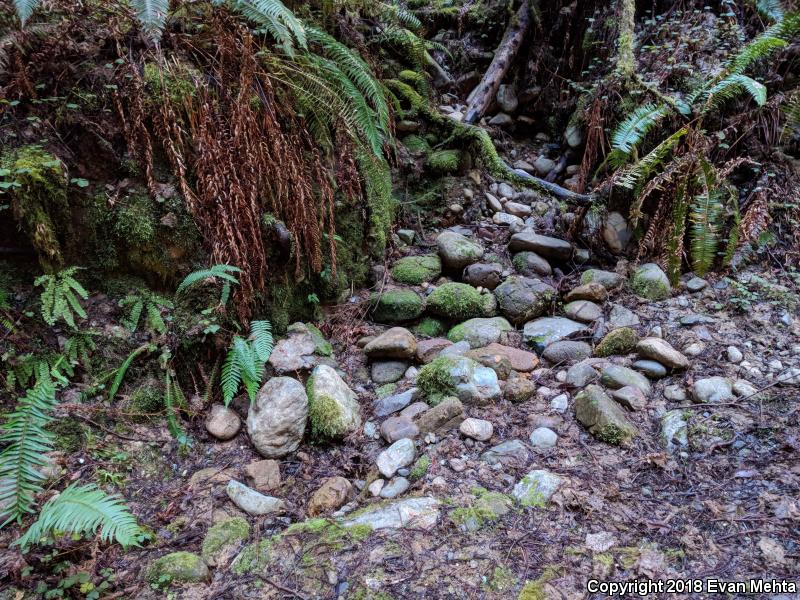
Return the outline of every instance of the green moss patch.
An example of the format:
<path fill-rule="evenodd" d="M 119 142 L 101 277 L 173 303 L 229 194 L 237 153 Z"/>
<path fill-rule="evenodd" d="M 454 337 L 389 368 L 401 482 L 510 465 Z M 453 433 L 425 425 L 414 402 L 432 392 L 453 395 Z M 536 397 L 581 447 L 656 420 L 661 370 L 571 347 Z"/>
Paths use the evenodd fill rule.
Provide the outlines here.
<path fill-rule="evenodd" d="M 413 329 L 413 333 L 418 337 L 427 337 L 431 338 L 441 336 L 446 330 L 446 326 L 441 320 L 429 317 L 424 317 Z"/>
<path fill-rule="evenodd" d="M 223 552 L 228 548 L 246 540 L 249 536 L 250 532 L 250 527 L 247 521 L 241 517 L 233 517 L 219 522 L 212 526 L 207 532 L 203 542 L 201 554 L 202 558 L 210 564 Z"/>
<path fill-rule="evenodd" d="M 405 289 L 387 290 L 381 294 L 376 293 L 371 295 L 370 302 L 372 306 L 372 317 L 375 321 L 385 323 L 396 323 L 408 321 L 415 319 L 421 315 L 425 307 L 425 303 L 422 297 L 412 290 Z"/>
<path fill-rule="evenodd" d="M 392 276 L 396 281 L 412 285 L 416 285 L 426 282 L 431 281 L 439 276 L 442 268 L 441 261 L 438 255 L 424 255 L 420 256 L 411 256 L 402 258 L 397 261 L 392 268 L 391 272 Z"/>
<path fill-rule="evenodd" d="M 454 366 L 454 360 L 448 357 L 439 357 L 421 368 L 418 374 L 417 381 L 417 386 L 425 395 L 427 403 L 433 405 L 439 404 L 446 397 L 456 395 L 455 383 L 450 373 L 451 370 Z"/>
<path fill-rule="evenodd" d="M 428 298 L 427 309 L 433 313 L 454 320 L 464 320 L 477 317 L 486 316 L 487 308 L 487 300 L 473 287 L 467 284 L 450 282 L 439 286 Z"/>
<path fill-rule="evenodd" d="M 457 150 L 440 150 L 431 153 L 426 162 L 427 167 L 436 174 L 452 174 L 458 172 L 461 159 L 461 152 Z"/>
<path fill-rule="evenodd" d="M 627 354 L 633 351 L 639 340 L 638 335 L 634 329 L 627 327 L 617 329 L 613 330 L 606 335 L 597 346 L 594 351 L 595 356 L 602 357 L 617 355 Z"/>

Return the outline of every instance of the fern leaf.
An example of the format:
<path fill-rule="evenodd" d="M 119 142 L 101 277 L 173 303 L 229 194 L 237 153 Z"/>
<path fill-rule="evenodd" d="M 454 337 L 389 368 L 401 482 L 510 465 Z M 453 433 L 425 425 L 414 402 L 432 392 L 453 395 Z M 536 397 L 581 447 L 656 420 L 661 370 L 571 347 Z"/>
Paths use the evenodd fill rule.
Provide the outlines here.
<path fill-rule="evenodd" d="M 273 349 L 274 340 L 273 340 L 271 324 L 268 320 L 261 321 L 252 321 L 250 336 L 252 345 L 259 360 L 263 363 L 267 361 Z"/>
<path fill-rule="evenodd" d="M 222 366 L 220 380 L 222 391 L 224 405 L 228 406 L 238 391 L 242 377 L 241 373 L 242 369 L 237 352 L 233 349 L 230 349 Z"/>
<path fill-rule="evenodd" d="M 127 315 L 122 321 L 123 325 L 132 332 L 136 332 L 144 306 L 144 304 L 141 298 L 137 296 L 128 296 L 121 304 L 125 303 L 130 305 Z M 130 300 L 127 303 L 126 300 Z"/>
<path fill-rule="evenodd" d="M 673 149 L 688 132 L 687 128 L 683 127 L 665 139 L 640 160 L 620 173 L 617 182 L 620 186 L 630 189 L 634 189 L 648 179 L 656 169 L 658 165 L 662 164 L 666 157 L 671 153 Z"/>
<path fill-rule="evenodd" d="M 613 149 L 618 150 L 628 155 L 633 151 L 634 147 L 638 145 L 652 128 L 668 113 L 668 106 L 662 105 L 647 104 L 639 107 L 632 113 L 617 127 L 612 135 L 611 140 Z"/>
<path fill-rule="evenodd" d="M 180 425 L 175 405 L 174 398 L 183 395 L 177 382 L 172 379 L 169 369 L 167 370 L 164 399 L 165 404 L 168 428 L 171 434 L 181 446 L 187 446 L 191 445 L 191 440 L 185 431 Z"/>
<path fill-rule="evenodd" d="M 784 17 L 784 10 L 782 0 L 756 0 L 756 9 L 764 17 L 777 21 L 781 21 Z"/>
<path fill-rule="evenodd" d="M 712 87 L 708 92 L 708 99 L 706 105 L 708 108 L 720 105 L 729 100 L 734 98 L 744 92 L 750 94 L 759 106 L 763 106 L 766 102 L 767 98 L 767 91 L 765 86 L 759 82 L 747 76 L 740 74 L 734 74 L 727 77 Z"/>
<path fill-rule="evenodd" d="M 35 496 L 42 489 L 41 485 L 45 478 L 40 471 L 46 464 L 45 454 L 53 449 L 54 435 L 43 428 L 53 419 L 49 412 L 55 405 L 55 387 L 51 382 L 44 380 L 27 391 L 26 395 L 19 400 L 14 411 L 8 415 L 0 439 L 0 443 L 7 444 L 0 456 L 0 518 L 4 519 L 2 527 L 13 521 L 21 522 L 24 515 L 32 512 Z"/>
<path fill-rule="evenodd" d="M 692 224 L 690 231 L 691 242 L 690 242 L 692 266 L 697 275 L 702 276 L 711 268 L 715 259 L 719 240 L 719 233 L 723 208 L 719 200 L 720 193 L 716 186 L 716 174 L 712 165 L 703 159 L 701 163 L 701 174 L 704 191 L 695 198 L 691 208 L 690 219 Z"/>
<path fill-rule="evenodd" d="M 150 345 L 145 344 L 132 351 L 125 360 L 117 371 L 108 393 L 108 400 L 110 404 L 113 400 L 121 384 L 128 369 L 135 358 L 144 352 L 151 349 Z"/>
<path fill-rule="evenodd" d="M 307 38 L 304 26 L 295 16 L 293 12 L 289 9 L 279 0 L 231 0 L 232 8 L 263 28 L 274 37 L 288 55 L 293 57 L 295 44 L 302 49 L 307 48 Z"/>
<path fill-rule="evenodd" d="M 13 0 L 16 11 L 22 25 L 24 27 L 34 11 L 38 6 L 41 0 Z"/>
<path fill-rule="evenodd" d="M 115 541 L 125 548 L 139 546 L 144 532 L 122 498 L 107 494 L 94 485 L 79 485 L 75 482 L 45 504 L 38 517 L 25 534 L 14 544 L 21 546 L 24 550 L 57 532 L 61 532 L 82 535 L 94 535 L 99 528 L 101 539 L 106 542 Z"/>
<path fill-rule="evenodd" d="M 146 309 L 147 326 L 152 331 L 159 333 L 165 333 L 167 329 L 166 325 L 161 315 L 159 307 L 152 302 L 147 304 Z"/>
<path fill-rule="evenodd" d="M 131 4 L 135 12 L 143 30 L 148 37 L 154 42 L 159 41 L 163 32 L 169 9 L 169 0 L 131 0 Z"/>
<path fill-rule="evenodd" d="M 179 294 L 187 288 L 198 282 L 208 279 L 220 279 L 235 284 L 239 283 L 237 278 L 231 274 L 241 272 L 240 268 L 234 266 L 223 264 L 215 265 L 207 269 L 195 271 L 185 277 L 176 290 L 176 294 Z"/>

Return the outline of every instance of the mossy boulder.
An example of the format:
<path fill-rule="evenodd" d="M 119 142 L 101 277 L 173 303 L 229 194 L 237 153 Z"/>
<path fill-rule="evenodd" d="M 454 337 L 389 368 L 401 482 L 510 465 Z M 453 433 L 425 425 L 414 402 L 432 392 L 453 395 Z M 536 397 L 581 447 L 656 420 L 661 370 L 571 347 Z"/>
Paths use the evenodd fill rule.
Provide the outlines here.
<path fill-rule="evenodd" d="M 430 146 L 426 140 L 418 135 L 413 134 L 405 137 L 402 141 L 403 145 L 413 154 L 422 154 L 430 151 Z"/>
<path fill-rule="evenodd" d="M 664 300 L 670 296 L 671 289 L 668 277 L 660 267 L 654 263 L 648 263 L 642 265 L 636 269 L 631 278 L 630 284 L 631 288 L 637 295 L 650 300 Z"/>
<path fill-rule="evenodd" d="M 439 286 L 428 298 L 427 308 L 432 313 L 450 319 L 459 321 L 479 317 L 490 317 L 496 310 L 496 302 L 492 294 L 482 294 L 475 288 L 467 284 L 451 282 Z"/>
<path fill-rule="evenodd" d="M 624 327 L 613 330 L 605 335 L 596 347 L 594 351 L 595 356 L 604 357 L 627 354 L 633 351 L 639 341 L 639 337 L 635 330 L 629 327 Z"/>
<path fill-rule="evenodd" d="M 394 289 L 371 295 L 370 302 L 373 307 L 371 313 L 373 319 L 378 322 L 391 324 L 410 321 L 420 316 L 425 309 L 425 302 L 421 296 L 412 290 L 406 289 Z"/>
<path fill-rule="evenodd" d="M 431 281 L 440 275 L 442 267 L 440 258 L 436 255 L 424 255 L 420 256 L 411 256 L 402 258 L 397 261 L 392 268 L 391 272 L 392 276 L 396 281 L 412 285 L 416 285 L 426 282 Z"/>
<path fill-rule="evenodd" d="M 333 348 L 330 342 L 326 339 L 321 331 L 314 325 L 310 323 L 306 323 L 305 326 L 308 332 L 314 340 L 315 348 L 315 354 L 322 356 L 332 356 L 333 352 Z"/>
<path fill-rule="evenodd" d="M 428 403 L 435 406 L 448 397 L 454 396 L 466 404 L 479 405 L 485 405 L 500 398 L 501 393 L 496 372 L 490 368 L 484 366 L 469 358 L 461 356 L 459 357 L 439 357 L 421 368 L 417 378 L 417 386 L 425 395 Z"/>
<path fill-rule="evenodd" d="M 437 174 L 452 174 L 458 171 L 461 160 L 461 152 L 458 150 L 441 150 L 433 152 L 429 155 L 425 165 L 433 172 Z"/>
<path fill-rule="evenodd" d="M 445 332 L 446 328 L 445 324 L 441 320 L 430 317 L 424 317 L 412 330 L 416 336 L 421 337 L 435 338 L 441 335 Z"/>
<path fill-rule="evenodd" d="M 209 566 L 216 566 L 226 564 L 241 544 L 249 537 L 250 527 L 247 521 L 241 517 L 233 517 L 221 521 L 212 526 L 207 532 L 202 545 L 201 556 Z"/>
<path fill-rule="evenodd" d="M 360 407 L 356 394 L 351 390 L 334 369 L 326 365 L 317 365 L 307 382 L 307 393 L 309 404 L 309 416 L 312 434 L 319 438 L 340 438 L 358 429 L 361 425 L 361 418 Z"/>
<path fill-rule="evenodd" d="M 619 445 L 626 442 L 637 435 L 637 431 L 635 427 L 628 419 L 622 407 L 608 396 L 599 385 L 590 384 L 575 397 L 575 403 L 576 417 L 597 439 L 613 445 Z"/>
<path fill-rule="evenodd" d="M 504 334 L 514 330 L 511 325 L 504 317 L 495 317 L 491 318 L 480 318 L 470 319 L 454 327 L 448 332 L 447 337 L 451 342 L 456 343 L 462 341 L 467 341 L 473 349 L 491 345 L 489 344 L 500 342 Z"/>
<path fill-rule="evenodd" d="M 209 571 L 205 561 L 199 555 L 188 552 L 181 551 L 168 554 L 154 561 L 147 570 L 146 578 L 151 584 L 162 585 L 173 583 L 192 583 L 201 582 L 208 579 Z"/>

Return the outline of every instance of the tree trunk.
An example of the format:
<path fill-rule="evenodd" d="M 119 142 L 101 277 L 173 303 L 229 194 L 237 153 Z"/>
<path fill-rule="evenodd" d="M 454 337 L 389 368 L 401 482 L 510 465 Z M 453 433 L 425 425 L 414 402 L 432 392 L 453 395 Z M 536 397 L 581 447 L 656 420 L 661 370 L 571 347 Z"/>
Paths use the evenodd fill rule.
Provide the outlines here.
<path fill-rule="evenodd" d="M 520 47 L 531 22 L 531 18 L 529 1 L 525 0 L 508 26 L 501 42 L 497 49 L 493 60 L 479 84 L 468 97 L 468 104 L 465 117 L 465 123 L 474 123 L 480 119 L 488 109 L 492 102 L 500 85 L 516 55 Z"/>

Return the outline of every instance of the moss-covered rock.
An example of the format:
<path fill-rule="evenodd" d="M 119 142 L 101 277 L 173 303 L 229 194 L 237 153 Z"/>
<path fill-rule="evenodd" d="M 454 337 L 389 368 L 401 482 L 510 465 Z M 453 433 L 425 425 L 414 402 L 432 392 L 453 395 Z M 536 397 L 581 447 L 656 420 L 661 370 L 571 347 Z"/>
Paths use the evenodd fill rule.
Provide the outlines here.
<path fill-rule="evenodd" d="M 246 541 L 250 533 L 250 527 L 247 521 L 241 517 L 233 517 L 219 522 L 212 526 L 207 532 L 202 545 L 201 555 L 208 565 L 213 566 L 222 564 L 227 562 L 226 558 L 230 558 L 231 555 L 242 542 Z"/>
<path fill-rule="evenodd" d="M 412 481 L 416 481 L 423 478 L 428 471 L 432 463 L 430 458 L 426 453 L 418 458 L 412 467 L 409 474 L 409 479 Z"/>
<path fill-rule="evenodd" d="M 147 570 L 146 577 L 147 581 L 156 585 L 166 585 L 172 583 L 185 583 L 200 582 L 209 578 L 209 569 L 201 557 L 190 552 L 180 551 L 165 555 L 153 562 Z"/>
<path fill-rule="evenodd" d="M 309 407 L 309 418 L 312 434 L 317 437 L 325 439 L 339 438 L 358 429 L 361 424 L 360 407 L 355 394 L 332 368 L 326 365 L 319 365 L 314 369 L 306 384 Z"/>
<path fill-rule="evenodd" d="M 372 317 L 375 321 L 385 323 L 397 323 L 409 321 L 415 319 L 421 315 L 425 308 L 425 303 L 422 297 L 411 289 L 394 289 L 371 295 L 370 300 L 372 307 Z"/>
<path fill-rule="evenodd" d="M 426 163 L 427 167 L 436 174 L 452 174 L 458 171 L 461 160 L 461 152 L 457 150 L 440 150 L 431 153 L 428 157 Z"/>
<path fill-rule="evenodd" d="M 331 344 L 324 336 L 320 330 L 314 325 L 310 323 L 304 324 L 314 340 L 315 346 L 315 354 L 322 356 L 332 356 L 333 352 L 333 348 Z"/>
<path fill-rule="evenodd" d="M 671 289 L 668 277 L 660 267 L 654 263 L 648 263 L 642 265 L 636 269 L 631 278 L 630 284 L 631 288 L 637 295 L 650 300 L 664 300 L 670 296 Z"/>
<path fill-rule="evenodd" d="M 439 276 L 442 268 L 441 261 L 438 255 L 423 255 L 421 256 L 410 256 L 399 259 L 393 266 L 391 272 L 392 276 L 396 281 L 412 285 L 416 285 L 426 282 L 431 281 Z"/>
<path fill-rule="evenodd" d="M 600 386 L 592 384 L 575 396 L 575 409 L 577 418 L 594 436 L 600 440 L 613 445 L 619 445 L 626 442 L 638 434 L 634 425 L 630 422 L 621 406 L 607 395 Z"/>
<path fill-rule="evenodd" d="M 466 404 L 479 405 L 484 405 L 500 398 L 501 394 L 496 373 L 491 369 L 482 365 L 471 359 L 463 356 L 456 357 L 439 357 L 421 368 L 417 377 L 417 386 L 424 393 L 429 404 L 435 406 L 448 397 L 454 396 Z"/>
<path fill-rule="evenodd" d="M 442 335 L 446 330 L 446 326 L 441 320 L 430 317 L 424 317 L 413 329 L 413 333 L 418 337 L 426 337 L 433 338 Z"/>
<path fill-rule="evenodd" d="M 426 140 L 418 135 L 413 134 L 405 137 L 402 141 L 403 145 L 413 154 L 423 154 L 430 151 L 430 146 Z"/>
<path fill-rule="evenodd" d="M 450 319 L 460 321 L 477 317 L 492 316 L 492 311 L 496 309 L 496 302 L 492 294 L 482 294 L 473 287 L 462 283 L 450 282 L 439 286 L 428 298 L 427 307 L 430 312 Z"/>
<path fill-rule="evenodd" d="M 263 539 L 248 545 L 236 556 L 231 565 L 231 569 L 233 573 L 240 576 L 252 573 L 263 572 L 267 567 L 271 558 L 274 541 L 276 536 L 271 538 Z"/>
<path fill-rule="evenodd" d="M 457 508 L 449 513 L 450 519 L 456 524 L 469 531 L 474 531 L 496 522 L 502 517 L 512 511 L 514 503 L 510 497 L 503 493 L 490 491 L 477 487 L 473 492 L 475 498 L 470 501 L 470 505 Z"/>
<path fill-rule="evenodd" d="M 639 340 L 638 335 L 634 329 L 627 327 L 623 327 L 618 329 L 613 330 L 604 336 L 600 343 L 596 347 L 594 351 L 595 356 L 602 357 L 617 355 L 627 354 L 633 351 Z"/>

